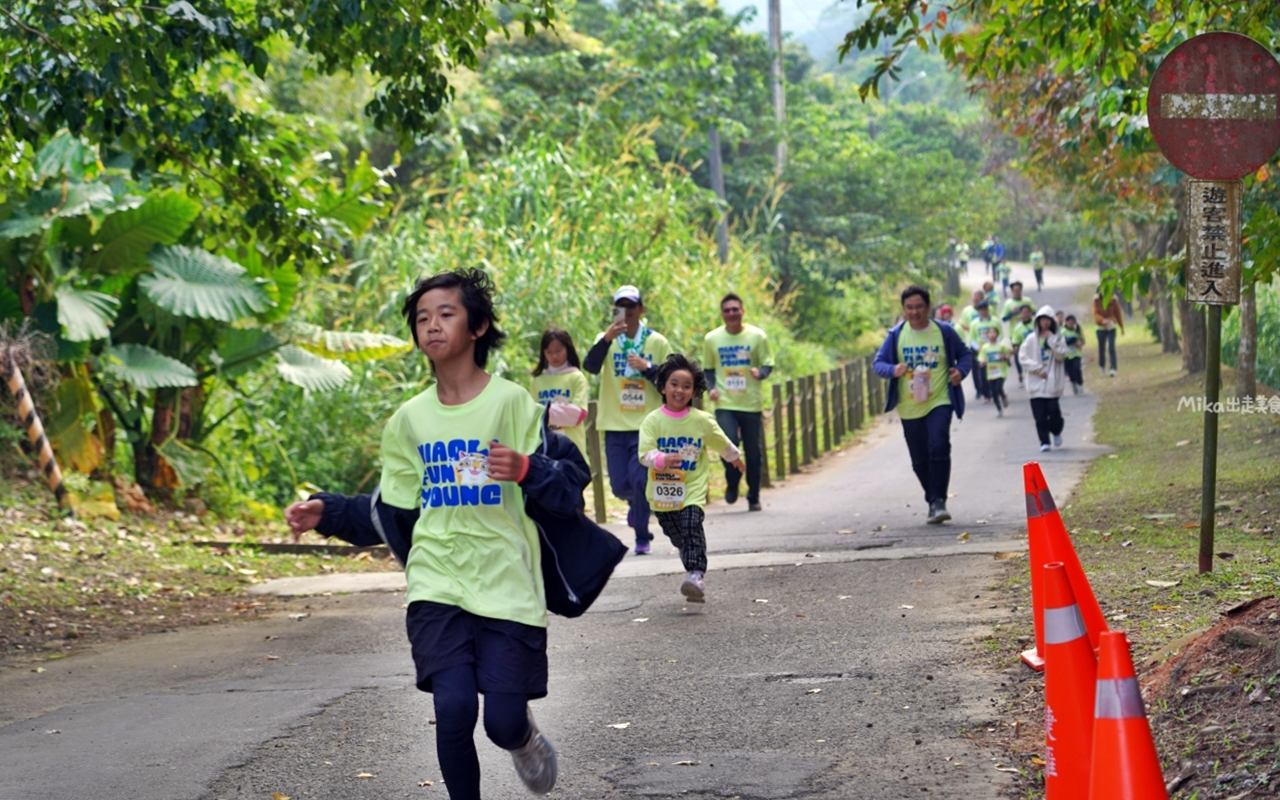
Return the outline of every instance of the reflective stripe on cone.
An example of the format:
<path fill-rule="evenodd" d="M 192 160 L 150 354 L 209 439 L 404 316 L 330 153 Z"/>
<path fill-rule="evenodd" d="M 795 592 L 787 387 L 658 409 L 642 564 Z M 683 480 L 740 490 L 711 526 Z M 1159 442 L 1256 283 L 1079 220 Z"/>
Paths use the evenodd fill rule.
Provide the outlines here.
<path fill-rule="evenodd" d="M 1097 660 L 1063 563 L 1057 562 L 1043 566 L 1045 691 L 1045 800 L 1063 800 L 1080 797 L 1081 789 L 1089 782 L 1094 719 L 1094 694 L 1096 686 Z"/>

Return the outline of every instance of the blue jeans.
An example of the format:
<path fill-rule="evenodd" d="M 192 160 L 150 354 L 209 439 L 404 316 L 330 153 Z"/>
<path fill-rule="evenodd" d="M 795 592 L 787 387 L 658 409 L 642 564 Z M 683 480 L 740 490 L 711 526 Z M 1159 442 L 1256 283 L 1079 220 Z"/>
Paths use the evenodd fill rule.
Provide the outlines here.
<path fill-rule="evenodd" d="M 923 417 L 915 419 L 903 419 L 901 422 L 911 459 L 912 467 L 925 493 L 926 502 L 945 501 L 947 497 L 951 467 L 950 425 L 953 411 L 952 405 L 948 404 L 933 409 Z"/>
<path fill-rule="evenodd" d="M 637 543 L 648 542 L 654 538 L 649 529 L 650 508 L 646 496 L 648 469 L 638 459 L 639 431 L 605 431 L 606 460 L 611 490 L 615 496 L 629 503 L 628 523 L 635 531 Z"/>

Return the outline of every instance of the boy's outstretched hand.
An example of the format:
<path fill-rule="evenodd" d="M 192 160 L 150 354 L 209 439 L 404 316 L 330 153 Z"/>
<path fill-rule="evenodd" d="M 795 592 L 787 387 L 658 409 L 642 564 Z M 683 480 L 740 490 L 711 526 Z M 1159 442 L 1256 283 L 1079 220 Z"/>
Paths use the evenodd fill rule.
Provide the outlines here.
<path fill-rule="evenodd" d="M 301 534 L 316 528 L 320 522 L 324 509 L 324 501 L 317 499 L 311 499 L 306 501 L 293 503 L 285 511 L 285 519 L 289 526 L 295 542 L 299 540 Z"/>
<path fill-rule="evenodd" d="M 488 459 L 489 469 L 489 476 L 492 480 L 518 482 L 524 471 L 527 458 L 524 454 L 505 446 L 495 440 L 490 443 Z"/>
<path fill-rule="evenodd" d="M 743 459 L 740 456 L 736 461 L 732 462 L 732 466 L 740 472 L 745 473 L 746 469 Z"/>

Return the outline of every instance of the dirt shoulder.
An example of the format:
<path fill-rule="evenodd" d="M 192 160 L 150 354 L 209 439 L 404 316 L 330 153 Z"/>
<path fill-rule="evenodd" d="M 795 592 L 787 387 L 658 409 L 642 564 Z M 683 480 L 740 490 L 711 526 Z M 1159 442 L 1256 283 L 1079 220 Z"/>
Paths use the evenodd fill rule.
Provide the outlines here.
<path fill-rule="evenodd" d="M 1276 746 L 1274 701 L 1280 698 L 1279 604 L 1266 598 L 1280 593 L 1280 398 L 1274 412 L 1233 411 L 1220 417 L 1217 523 L 1213 572 L 1198 574 L 1203 414 L 1189 409 L 1183 398 L 1203 397 L 1203 376 L 1185 376 L 1178 357 L 1161 355 L 1159 345 L 1133 339 L 1121 343 L 1119 376 L 1100 378 L 1096 369 L 1086 374 L 1087 388 L 1102 395 L 1095 421 L 1098 442 L 1116 447 L 1115 453 L 1092 464 L 1062 514 L 1111 629 L 1125 631 L 1132 642 L 1158 750 L 1174 798 L 1205 800 L 1271 792 L 1280 779 L 1280 749 Z M 1016 570 L 1004 586 L 1009 603 L 1025 611 L 987 642 L 992 664 L 1008 675 L 1003 739 L 1023 774 L 1017 797 L 1039 797 L 1042 790 L 1043 714 L 1042 678 L 1019 665 L 1016 657 L 1032 637 L 1028 570 Z M 1231 392 L 1231 376 L 1224 375 L 1224 401 Z M 1280 392 L 1261 390 L 1268 400 Z"/>
<path fill-rule="evenodd" d="M 88 647 L 142 634 L 256 618 L 271 610 L 280 601 L 243 596 L 245 586 L 270 578 L 358 571 L 398 570 L 393 560 L 368 553 L 346 556 L 327 553 L 280 554 L 264 552 L 260 545 L 292 542 L 282 522 L 247 517 L 228 519 L 175 512 L 124 515 L 119 519 L 80 520 L 63 518 L 45 487 L 34 482 L 34 475 L 7 474 L 0 495 L 0 669 L 34 669 Z M 224 547 L 196 546 L 197 541 L 229 543 Z M 318 545 L 325 540 L 316 536 L 305 540 Z"/>

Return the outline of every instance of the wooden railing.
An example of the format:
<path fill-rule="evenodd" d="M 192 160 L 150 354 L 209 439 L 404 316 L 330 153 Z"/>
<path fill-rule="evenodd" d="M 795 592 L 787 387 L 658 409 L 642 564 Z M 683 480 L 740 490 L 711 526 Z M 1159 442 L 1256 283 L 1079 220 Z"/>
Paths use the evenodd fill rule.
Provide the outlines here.
<path fill-rule="evenodd" d="M 771 486 L 771 476 L 781 481 L 831 450 L 860 429 L 868 421 L 881 413 L 885 400 L 885 383 L 872 372 L 873 355 L 869 355 L 846 362 L 835 369 L 814 375 L 772 383 L 772 408 L 765 411 L 762 429 L 762 486 Z M 587 422 L 588 459 L 592 473 L 592 491 L 595 520 L 600 523 L 606 522 L 605 476 L 600 433 L 596 427 L 597 401 L 591 400 Z M 769 470 L 772 452 L 773 471 Z"/>

